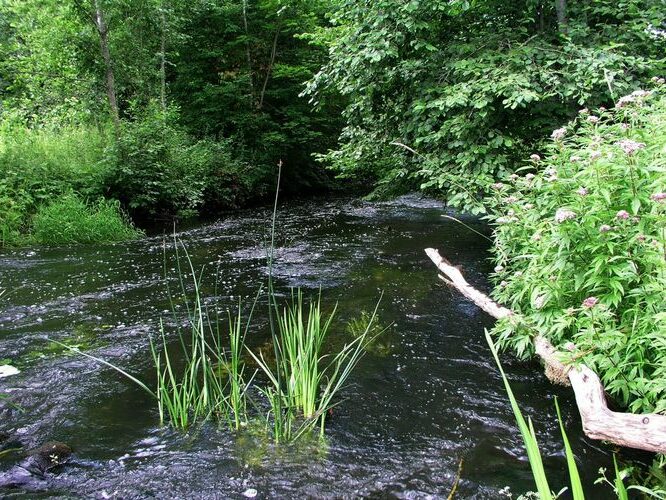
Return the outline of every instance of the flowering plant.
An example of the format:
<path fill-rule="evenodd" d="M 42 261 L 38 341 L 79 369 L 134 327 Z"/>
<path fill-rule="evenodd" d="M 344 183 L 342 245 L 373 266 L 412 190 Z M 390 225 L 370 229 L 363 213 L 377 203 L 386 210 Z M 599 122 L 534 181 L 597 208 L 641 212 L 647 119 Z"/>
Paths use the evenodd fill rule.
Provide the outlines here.
<path fill-rule="evenodd" d="M 520 323 L 505 321 L 497 324 L 494 331 L 502 346 L 512 348 L 523 357 L 532 353 L 532 337 L 540 333 L 569 354 L 571 362 L 582 360 L 599 374 L 607 390 L 620 404 L 636 412 L 666 411 L 666 94 L 657 80 L 655 91 L 638 91 L 619 99 L 613 110 L 583 110 L 573 122 L 553 133 L 553 140 L 539 162 L 527 162 L 520 178 L 503 182 L 503 189 L 493 192 L 489 218 L 494 226 L 495 298 L 520 314 Z"/>

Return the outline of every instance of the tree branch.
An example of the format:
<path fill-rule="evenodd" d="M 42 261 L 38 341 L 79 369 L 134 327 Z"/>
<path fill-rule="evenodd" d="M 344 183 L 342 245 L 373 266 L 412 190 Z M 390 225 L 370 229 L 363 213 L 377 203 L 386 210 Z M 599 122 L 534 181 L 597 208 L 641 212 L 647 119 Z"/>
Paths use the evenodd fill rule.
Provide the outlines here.
<path fill-rule="evenodd" d="M 545 364 L 547 374 L 551 380 L 568 381 L 573 389 L 580 414 L 584 433 L 591 439 L 603 440 L 622 446 L 660 453 L 666 453 L 666 416 L 658 414 L 637 414 L 613 412 L 608 407 L 603 386 L 597 374 L 582 363 L 575 366 L 563 364 L 559 353 L 549 340 L 538 335 L 534 340 L 536 352 Z M 499 319 L 515 316 L 514 312 L 496 303 L 489 297 L 469 284 L 465 279 L 459 269 L 453 266 L 433 248 L 429 248 L 424 251 L 443 274 L 440 278 L 459 291 L 492 317 Z"/>

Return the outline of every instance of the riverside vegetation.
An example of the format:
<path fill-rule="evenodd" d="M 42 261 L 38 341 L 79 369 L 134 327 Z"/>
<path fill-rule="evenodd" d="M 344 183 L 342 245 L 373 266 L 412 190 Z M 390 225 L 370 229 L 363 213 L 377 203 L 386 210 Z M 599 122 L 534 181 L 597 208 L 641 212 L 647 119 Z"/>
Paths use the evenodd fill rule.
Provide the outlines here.
<path fill-rule="evenodd" d="M 613 109 L 580 109 L 578 118 L 553 132 L 544 157 L 534 153 L 523 169 L 495 185 L 489 220 L 494 224 L 495 298 L 519 313 L 519 323 L 511 318 L 499 321 L 492 332 L 501 347 L 510 348 L 519 356 L 526 357 L 533 353 L 532 338 L 540 334 L 568 353 L 567 363 L 584 362 L 598 373 L 607 391 L 619 406 L 635 412 L 663 413 L 666 409 L 666 354 L 663 293 L 666 288 L 666 133 L 666 98 L 663 79 L 655 78 L 653 91 L 638 90 L 618 99 Z M 541 498 L 552 497 L 540 459 L 533 429 L 525 427 L 505 378 Z M 666 498 L 663 458 L 657 457 L 645 485 L 629 487 L 653 498 Z M 584 498 L 571 449 L 563 432 L 574 498 Z M 616 478 L 610 483 L 603 474 L 601 480 L 611 485 L 618 498 L 629 498 L 623 481 L 627 475 L 614 464 Z"/>
<path fill-rule="evenodd" d="M 292 194 L 331 188 L 332 182 L 322 166 L 377 197 L 418 189 L 445 198 L 449 204 L 476 212 L 485 211 L 484 198 L 497 178 L 510 174 L 558 125 L 568 119 L 580 105 L 605 105 L 664 70 L 663 3 L 659 0 L 575 2 L 464 0 L 358 2 L 353 0 L 292 1 L 126 0 L 1 0 L 0 7 L 0 230 L 3 245 L 19 244 L 32 230 L 32 219 L 39 206 L 71 193 L 94 205 L 100 197 L 117 200 L 135 218 L 189 216 L 259 200 L 273 190 L 272 164 L 284 160 L 285 191 Z M 132 231 L 122 230 L 118 238 L 132 236 Z"/>
<path fill-rule="evenodd" d="M 521 314 L 522 322 L 500 321 L 491 332 L 499 346 L 526 358 L 532 354 L 532 339 L 540 334 L 568 353 L 567 363 L 584 362 L 598 373 L 616 405 L 631 412 L 666 412 L 666 359 L 664 293 L 666 286 L 666 98 L 664 87 L 666 31 L 663 0 L 590 1 L 344 0 L 218 0 L 0 0 L 0 246 L 113 242 L 141 237 L 142 220 L 181 219 L 263 200 L 276 186 L 272 165 L 284 161 L 284 194 L 317 193 L 346 184 L 375 199 L 417 189 L 445 200 L 450 206 L 485 216 L 493 228 L 494 298 Z M 168 350 L 164 326 L 151 345 L 158 382 L 155 390 L 123 371 L 155 398 L 161 419 L 181 428 L 214 416 L 237 430 L 259 415 L 276 441 L 289 441 L 324 430 L 326 416 L 345 380 L 378 332 L 376 315 L 367 313 L 349 324 L 352 340 L 330 355 L 323 348 L 332 319 L 317 300 L 308 304 L 297 290 L 288 306 L 279 307 L 268 284 L 274 360 L 245 348 L 252 315 L 210 318 L 203 303 L 194 268 L 189 268 L 195 295 L 188 303 L 189 330 L 178 332 L 182 352 Z M 514 406 L 542 498 L 552 494 L 540 473 L 533 432 Z M 567 439 L 563 432 L 575 496 L 579 495 Z M 247 355 L 258 365 L 259 373 L 248 373 Z M 627 495 L 616 478 L 613 485 L 619 498 Z M 249 395 L 264 394 L 260 405 Z"/>
<path fill-rule="evenodd" d="M 570 353 L 570 361 L 582 360 L 599 374 L 607 391 L 622 406 L 636 412 L 662 412 L 666 410 L 666 352 L 663 335 L 666 316 L 663 293 L 666 288 L 666 154 L 666 97 L 661 83 L 652 91 L 637 91 L 619 99 L 613 109 L 581 110 L 579 117 L 565 127 L 556 130 L 543 158 L 535 154 L 521 172 L 495 185 L 494 212 L 490 218 L 495 228 L 495 298 L 520 314 L 525 324 L 516 325 L 506 322 L 497 326 L 494 331 L 503 346 L 512 348 L 522 357 L 531 353 L 531 336 L 541 334 Z"/>

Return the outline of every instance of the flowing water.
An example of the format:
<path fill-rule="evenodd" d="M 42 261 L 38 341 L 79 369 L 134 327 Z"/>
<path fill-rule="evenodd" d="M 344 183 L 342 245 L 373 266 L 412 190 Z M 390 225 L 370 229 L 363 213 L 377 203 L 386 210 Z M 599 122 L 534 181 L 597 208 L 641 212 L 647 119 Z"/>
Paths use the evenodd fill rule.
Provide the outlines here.
<path fill-rule="evenodd" d="M 0 401 L 0 433 L 5 434 L 5 446 L 21 445 L 26 451 L 48 441 L 63 441 L 75 450 L 70 462 L 43 475 L 32 475 L 0 490 L 0 496 L 115 498 L 239 498 L 256 490 L 258 498 L 344 497 L 397 498 L 447 498 L 461 469 L 456 498 L 500 498 L 500 490 L 508 485 L 514 494 L 533 489 L 530 471 L 507 398 L 483 335 L 493 321 L 468 301 L 442 283 L 422 249 L 432 245 L 464 269 L 469 281 L 483 288 L 490 269 L 487 240 L 441 215 L 449 213 L 439 203 L 411 195 L 388 203 L 369 203 L 347 199 L 322 202 L 292 202 L 279 207 L 276 241 L 275 287 L 286 296 L 290 287 L 301 287 L 312 296 L 320 292 L 328 308 L 339 302 L 332 342 L 342 342 L 347 321 L 373 308 L 383 291 L 378 317 L 388 328 L 378 348 L 370 351 L 358 366 L 328 424 L 325 447 L 274 447 L 255 431 L 236 435 L 209 422 L 183 433 L 160 427 L 154 402 L 140 389 L 110 369 L 84 357 L 69 354 L 45 339 L 57 339 L 112 362 L 154 384 L 147 336 L 158 332 L 160 318 L 171 319 L 164 278 L 163 235 L 124 244 L 12 250 L 0 255 L 0 286 L 7 291 L 0 309 L 0 357 L 22 369 L 18 375 L 0 379 L 0 393 L 8 393 L 25 411 L 19 412 Z M 224 215 L 219 221 L 178 232 L 196 266 L 208 266 L 203 291 L 211 311 L 236 307 L 240 298 L 248 304 L 266 278 L 265 251 L 271 212 L 265 208 Z M 609 450 L 583 437 L 570 390 L 551 386 L 535 364 L 519 363 L 507 355 L 504 363 L 523 409 L 534 420 L 553 488 L 566 485 L 565 465 L 552 395 L 559 395 L 566 425 L 591 497 L 606 498 L 601 487 L 592 485 L 599 467 L 612 463 Z M 247 341 L 258 349 L 269 339 L 265 309 L 261 303 Z M 0 459 L 0 475 L 8 484 L 22 455 L 13 452 Z M 173 287 L 176 277 L 171 246 L 166 247 L 166 270 Z M 464 222 L 483 232 L 485 228 L 472 218 Z M 219 267 L 218 285 L 211 277 Z"/>

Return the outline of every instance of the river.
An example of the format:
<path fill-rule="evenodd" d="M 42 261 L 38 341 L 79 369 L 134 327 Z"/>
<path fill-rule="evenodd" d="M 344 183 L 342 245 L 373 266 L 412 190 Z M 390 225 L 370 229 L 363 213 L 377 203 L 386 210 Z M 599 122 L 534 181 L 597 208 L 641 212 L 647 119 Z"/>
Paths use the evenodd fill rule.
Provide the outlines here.
<path fill-rule="evenodd" d="M 484 328 L 492 327 L 492 320 L 440 280 L 423 249 L 431 245 L 461 267 L 470 282 L 487 290 L 485 278 L 491 270 L 487 240 L 442 215 L 450 213 L 440 202 L 408 195 L 391 202 L 375 203 L 346 199 L 284 203 L 278 210 L 275 275 L 277 291 L 286 296 L 290 287 L 301 287 L 308 296 L 321 292 L 325 307 L 338 306 L 332 341 L 345 337 L 345 324 L 364 310 L 371 312 L 383 291 L 378 316 L 387 329 L 380 348 L 369 352 L 356 369 L 328 425 L 326 445 L 319 450 L 273 446 L 252 435 L 237 435 L 209 421 L 184 433 L 160 427 L 154 402 L 134 384 L 93 360 L 64 352 L 45 339 L 52 338 L 74 345 L 122 367 L 146 381 L 154 381 L 147 336 L 157 333 L 160 317 L 171 321 L 164 277 L 164 237 L 160 234 L 124 244 L 7 250 L 0 254 L 0 287 L 6 290 L 0 310 L 0 357 L 21 368 L 20 374 L 0 379 L 0 388 L 25 410 L 21 413 L 0 402 L 0 431 L 27 450 L 57 439 L 75 450 L 70 462 L 43 477 L 35 477 L 12 489 L 0 489 L 0 496 L 115 498 L 237 498 L 254 489 L 258 498 L 346 497 L 393 498 L 447 498 L 462 463 L 456 498 L 499 498 L 499 491 L 507 485 L 515 495 L 535 488 L 518 431 L 498 373 L 484 339 Z M 178 231 L 196 266 L 207 265 L 204 292 L 209 308 L 223 311 L 243 300 L 248 303 L 266 278 L 265 253 L 271 210 L 256 208 L 226 214 L 217 221 Z M 502 358 L 523 411 L 533 419 L 553 489 L 566 485 L 565 464 L 553 398 L 559 396 L 565 424 L 591 497 L 605 498 L 602 486 L 592 486 L 599 467 L 613 465 L 609 449 L 583 437 L 571 390 L 550 385 L 537 364 L 518 362 L 507 354 Z M 260 347 L 268 338 L 263 302 L 248 338 L 249 345 Z M 9 474 L 21 457 L 11 453 L 0 459 L 0 474 Z M 176 277 L 167 234 L 167 274 L 173 287 Z M 465 223 L 482 232 L 487 231 L 479 220 L 465 217 Z M 219 267 L 217 287 L 212 277 Z"/>

